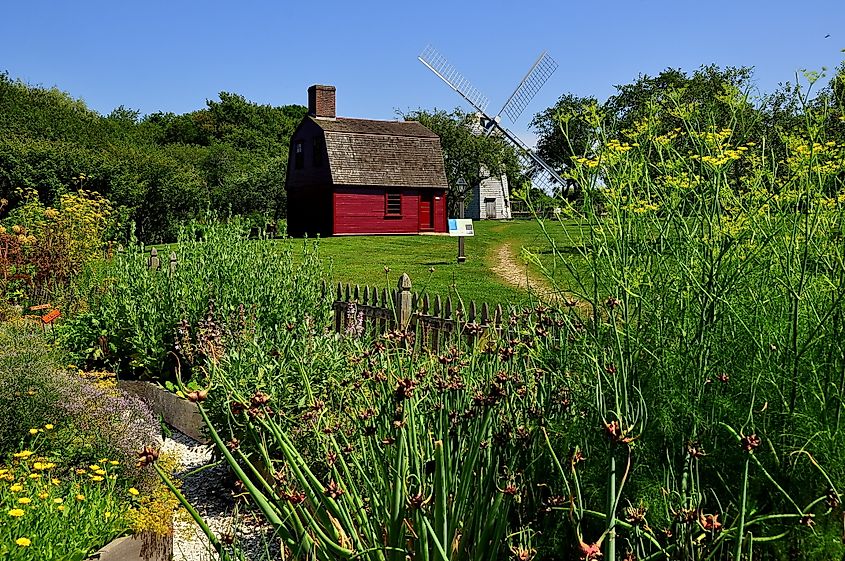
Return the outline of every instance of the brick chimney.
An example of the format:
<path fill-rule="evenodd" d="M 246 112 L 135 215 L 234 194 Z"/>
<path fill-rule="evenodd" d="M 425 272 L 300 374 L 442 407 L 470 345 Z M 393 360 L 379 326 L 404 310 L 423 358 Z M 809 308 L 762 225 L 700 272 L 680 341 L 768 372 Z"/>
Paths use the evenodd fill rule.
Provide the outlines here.
<path fill-rule="evenodd" d="M 336 118 L 336 87 L 327 85 L 312 85 L 308 90 L 308 111 L 309 115 L 321 118 Z"/>

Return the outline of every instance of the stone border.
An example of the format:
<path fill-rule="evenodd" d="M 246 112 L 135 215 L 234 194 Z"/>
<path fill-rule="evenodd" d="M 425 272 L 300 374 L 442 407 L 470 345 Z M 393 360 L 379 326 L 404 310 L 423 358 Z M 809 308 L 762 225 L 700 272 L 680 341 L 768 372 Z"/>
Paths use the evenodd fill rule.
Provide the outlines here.
<path fill-rule="evenodd" d="M 119 388 L 137 395 L 147 403 L 156 415 L 160 415 L 166 423 L 189 437 L 202 444 L 210 444 L 210 439 L 204 432 L 204 423 L 195 404 L 170 392 L 151 382 L 139 381 L 130 381 L 118 380 L 118 388 Z"/>

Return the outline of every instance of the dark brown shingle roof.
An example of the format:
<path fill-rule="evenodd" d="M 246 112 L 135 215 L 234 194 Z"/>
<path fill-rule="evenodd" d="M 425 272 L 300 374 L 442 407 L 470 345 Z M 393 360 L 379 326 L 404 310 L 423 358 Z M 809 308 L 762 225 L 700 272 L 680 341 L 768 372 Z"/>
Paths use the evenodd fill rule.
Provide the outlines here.
<path fill-rule="evenodd" d="M 312 118 L 313 122 L 324 130 L 333 184 L 409 187 L 423 187 L 448 188 L 439 137 L 420 123 L 413 121 L 404 122 L 338 118 L 333 120 Z"/>

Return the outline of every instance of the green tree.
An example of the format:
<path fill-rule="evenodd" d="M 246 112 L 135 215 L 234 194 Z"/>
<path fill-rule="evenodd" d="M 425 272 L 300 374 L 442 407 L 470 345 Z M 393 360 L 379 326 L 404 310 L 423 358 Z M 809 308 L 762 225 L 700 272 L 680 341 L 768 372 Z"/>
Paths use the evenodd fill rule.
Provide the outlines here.
<path fill-rule="evenodd" d="M 402 115 L 405 120 L 412 120 L 420 122 L 439 136 L 443 151 L 446 174 L 450 189 L 448 199 L 450 215 L 455 215 L 459 200 L 468 200 L 473 188 L 487 178 L 500 176 L 505 174 L 511 184 L 519 184 L 521 180 L 521 172 L 516 153 L 509 143 L 494 135 L 485 135 L 476 115 L 456 109 L 450 112 L 439 110 L 430 111 L 419 109 Z M 463 179 L 465 187 L 461 188 L 459 179 Z"/>

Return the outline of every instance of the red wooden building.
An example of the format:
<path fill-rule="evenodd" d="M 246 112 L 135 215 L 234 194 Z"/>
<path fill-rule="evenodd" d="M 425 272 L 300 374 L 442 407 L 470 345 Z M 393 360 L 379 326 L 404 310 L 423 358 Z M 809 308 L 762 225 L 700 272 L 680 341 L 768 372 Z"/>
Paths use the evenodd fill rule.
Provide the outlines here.
<path fill-rule="evenodd" d="M 286 179 L 288 234 L 292 236 L 392 234 L 412 234 L 447 231 L 446 200 L 447 182 L 439 137 L 420 123 L 342 118 L 335 117 L 335 87 L 316 85 L 308 89 L 309 112 L 292 135 Z"/>

